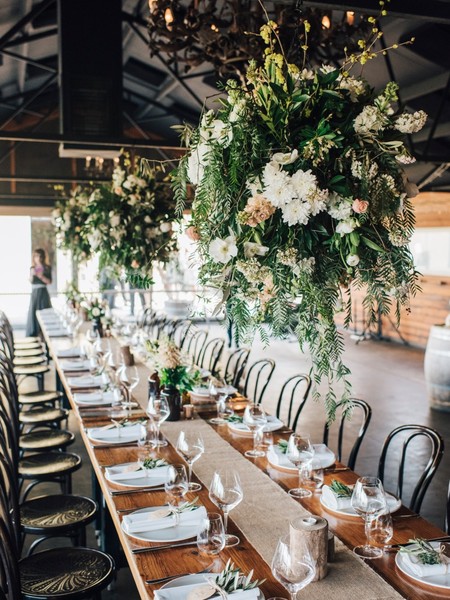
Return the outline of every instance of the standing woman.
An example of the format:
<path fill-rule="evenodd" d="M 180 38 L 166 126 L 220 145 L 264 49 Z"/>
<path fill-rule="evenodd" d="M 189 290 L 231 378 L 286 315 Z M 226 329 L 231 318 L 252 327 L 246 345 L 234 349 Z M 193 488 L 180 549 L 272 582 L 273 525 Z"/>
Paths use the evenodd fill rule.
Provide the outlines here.
<path fill-rule="evenodd" d="M 38 322 L 36 318 L 36 311 L 52 307 L 51 302 L 47 287 L 52 282 L 51 267 L 47 263 L 45 250 L 39 248 L 34 251 L 32 257 L 32 265 L 30 269 L 30 281 L 32 285 L 32 291 L 30 304 L 27 321 L 26 332 L 25 336 L 35 336 L 39 334 L 40 330 Z"/>

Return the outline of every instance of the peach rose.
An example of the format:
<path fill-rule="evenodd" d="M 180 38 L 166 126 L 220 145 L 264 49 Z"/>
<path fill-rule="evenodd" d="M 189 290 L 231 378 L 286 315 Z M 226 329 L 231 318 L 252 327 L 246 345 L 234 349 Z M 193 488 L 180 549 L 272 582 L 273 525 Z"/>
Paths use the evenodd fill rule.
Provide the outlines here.
<path fill-rule="evenodd" d="M 192 225 L 187 228 L 185 232 L 189 239 L 193 240 L 191 241 L 196 241 L 200 240 L 200 236 L 198 231 L 196 227 Z"/>
<path fill-rule="evenodd" d="M 368 208 L 369 204 L 369 202 L 365 200 L 355 199 L 352 205 L 352 208 L 354 212 L 358 214 L 362 214 L 366 212 Z"/>
<path fill-rule="evenodd" d="M 131 264 L 131 267 L 135 269 L 139 268 L 140 265 L 138 261 L 134 259 Z"/>

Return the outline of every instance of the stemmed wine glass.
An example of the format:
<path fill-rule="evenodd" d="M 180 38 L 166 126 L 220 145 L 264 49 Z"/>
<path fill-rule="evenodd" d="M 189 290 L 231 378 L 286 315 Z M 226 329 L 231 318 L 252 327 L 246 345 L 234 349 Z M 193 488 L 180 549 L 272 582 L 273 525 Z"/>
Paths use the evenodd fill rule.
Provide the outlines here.
<path fill-rule="evenodd" d="M 189 488 L 186 470 L 184 465 L 178 464 L 173 464 L 168 467 L 167 476 L 165 484 L 165 491 L 168 497 L 168 503 L 170 506 L 177 507 L 184 498 Z"/>
<path fill-rule="evenodd" d="M 365 546 L 358 546 L 354 548 L 353 552 L 363 558 L 372 559 L 381 557 L 383 553 L 382 549 L 370 545 L 370 521 L 387 510 L 387 506 L 385 494 L 381 480 L 375 477 L 368 476 L 359 478 L 354 486 L 351 501 L 352 508 L 365 520 L 365 532 L 367 540 Z"/>
<path fill-rule="evenodd" d="M 245 456 L 253 458 L 261 457 L 265 456 L 265 452 L 257 449 L 258 434 L 262 431 L 267 422 L 266 414 L 260 404 L 255 403 L 251 403 L 246 406 L 243 417 L 243 423 L 249 428 L 253 435 L 253 449 L 245 452 Z"/>
<path fill-rule="evenodd" d="M 225 546 L 229 547 L 237 545 L 240 541 L 238 537 L 227 533 L 228 517 L 229 512 L 239 504 L 243 498 L 243 493 L 238 473 L 232 470 L 225 469 L 215 471 L 210 487 L 209 493 L 209 497 L 214 504 L 222 510 L 224 518 L 225 542 Z"/>
<path fill-rule="evenodd" d="M 125 367 L 120 370 L 119 376 L 119 380 L 122 385 L 126 391 L 126 402 L 123 403 L 124 408 L 131 409 L 133 405 L 132 400 L 132 392 L 136 387 L 139 383 L 139 374 L 138 370 L 136 366 L 132 366 L 130 367 Z"/>
<path fill-rule="evenodd" d="M 185 460 L 188 466 L 188 483 L 189 491 L 198 491 L 203 488 L 200 484 L 191 481 L 192 475 L 192 467 L 194 462 L 199 459 L 204 452 L 204 444 L 201 435 L 193 431 L 189 432 L 181 431 L 178 438 L 176 446 L 177 451 Z"/>
<path fill-rule="evenodd" d="M 298 468 L 299 474 L 299 487 L 289 490 L 289 495 L 290 495 L 296 498 L 303 498 L 311 496 L 312 492 L 302 487 L 303 479 L 303 470 L 312 460 L 314 456 L 314 448 L 312 444 L 308 433 L 293 433 L 289 439 L 287 449 L 287 458 Z"/>
<path fill-rule="evenodd" d="M 294 551 L 290 542 L 290 535 L 281 537 L 272 560 L 271 569 L 274 576 L 288 591 L 292 600 L 296 600 L 297 592 L 306 587 L 314 578 L 316 571 L 316 566 L 306 546 L 302 545 Z"/>
<path fill-rule="evenodd" d="M 155 446 L 158 447 L 167 446 L 168 442 L 164 439 L 160 439 L 160 426 L 168 417 L 170 413 L 170 409 L 166 398 L 162 396 L 158 396 L 156 397 L 150 397 L 146 409 L 146 413 L 155 425 L 156 427 L 156 435 Z"/>

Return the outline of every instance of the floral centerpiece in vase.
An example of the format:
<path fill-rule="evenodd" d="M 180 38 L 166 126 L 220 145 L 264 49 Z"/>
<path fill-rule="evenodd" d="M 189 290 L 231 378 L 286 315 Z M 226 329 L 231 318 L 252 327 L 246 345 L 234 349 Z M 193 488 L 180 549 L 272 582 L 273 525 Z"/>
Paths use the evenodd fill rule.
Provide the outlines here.
<path fill-rule="evenodd" d="M 170 414 L 167 420 L 175 421 L 179 420 L 182 402 L 182 397 L 186 392 L 191 391 L 199 378 L 199 372 L 192 370 L 187 359 L 182 353 L 179 347 L 171 339 L 165 338 L 155 341 L 147 341 L 147 348 L 159 378 L 159 384 L 162 390 L 162 394 L 167 398 L 170 410 Z"/>
<path fill-rule="evenodd" d="M 86 312 L 88 320 L 92 321 L 94 333 L 98 332 L 101 338 L 104 334 L 103 327 L 106 316 L 106 303 L 98 298 L 93 298 L 91 299 L 82 301 L 81 306 Z"/>
<path fill-rule="evenodd" d="M 417 276 L 408 243 L 414 228 L 414 217 L 410 198 L 418 192 L 404 172 L 404 165 L 414 161 L 404 143 L 405 135 L 419 131 L 426 121 L 425 112 L 396 113 L 397 85 L 391 82 L 376 95 L 364 79 L 350 75 L 350 68 L 374 57 L 373 42 L 361 42 L 361 54 L 348 56 L 343 67 L 325 66 L 312 70 L 288 64 L 281 49 L 277 49 L 277 24 L 270 22 L 260 30 L 268 46 L 262 67 L 251 62 L 244 85 L 229 80 L 219 112 L 205 111 L 196 130 L 185 128 L 183 135 L 189 150 L 172 176 L 179 210 L 185 206 L 189 182 L 195 187 L 189 236 L 196 241 L 201 262 L 200 283 L 219 290 L 219 304 L 224 304 L 237 342 L 259 330 L 264 341 L 268 341 L 267 329 L 278 337 L 294 331 L 303 347 L 311 353 L 315 398 L 321 396 L 318 384 L 324 379 L 328 384 L 324 399 L 329 419 L 334 416 L 337 401 L 342 398 L 351 408 L 349 371 L 342 359 L 344 341 L 334 322 L 336 312 L 345 310 L 345 325 L 350 324 L 352 287 L 365 290 L 364 306 L 372 323 L 379 312 L 386 315 L 394 304 L 398 319 L 401 306 L 408 306 L 409 296 L 417 291 Z M 381 35 L 373 25 L 375 40 Z"/>
<path fill-rule="evenodd" d="M 88 260 L 91 255 L 91 246 L 86 236 L 84 227 L 86 221 L 90 192 L 78 186 L 73 190 L 71 190 L 69 197 L 60 197 L 55 203 L 55 208 L 52 212 L 52 218 L 56 233 L 57 246 L 65 250 L 69 250 L 76 261 L 81 262 Z M 57 187 L 58 193 L 63 193 L 63 187 Z"/>
<path fill-rule="evenodd" d="M 101 265 L 114 267 L 117 271 L 124 270 L 129 280 L 141 284 L 150 283 L 153 263 L 167 261 L 174 247 L 174 241 L 172 227 L 173 193 L 160 168 L 141 167 L 141 160 L 136 157 L 133 163 L 125 154 L 124 167 L 118 166 L 114 169 L 111 185 L 97 188 L 89 198 L 88 217 L 85 228 L 92 247 L 101 253 Z"/>

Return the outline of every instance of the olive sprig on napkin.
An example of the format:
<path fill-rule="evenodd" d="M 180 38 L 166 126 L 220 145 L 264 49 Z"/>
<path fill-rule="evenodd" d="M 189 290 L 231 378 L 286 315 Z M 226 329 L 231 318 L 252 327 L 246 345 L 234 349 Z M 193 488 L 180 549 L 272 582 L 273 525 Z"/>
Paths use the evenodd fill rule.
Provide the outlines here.
<path fill-rule="evenodd" d="M 252 581 L 254 571 L 252 569 L 246 577 L 234 564 L 230 559 L 227 562 L 225 567 L 221 573 L 219 573 L 215 579 L 208 578 L 208 582 L 213 581 L 218 588 L 227 593 L 231 593 L 237 591 L 245 591 L 253 589 L 261 585 L 266 580 L 256 580 Z"/>
<path fill-rule="evenodd" d="M 348 486 L 343 483 L 336 480 L 333 480 L 329 486 L 332 492 L 339 498 L 344 498 L 351 497 L 352 495 L 352 489 Z"/>
<path fill-rule="evenodd" d="M 444 556 L 443 551 L 441 547 L 434 548 L 430 542 L 422 538 L 409 539 L 409 543 L 414 544 L 412 547 L 405 546 L 401 546 L 399 550 L 400 552 L 415 556 L 418 562 L 425 565 L 435 565 L 443 563 L 444 561 L 448 562 L 448 558 Z"/>
<path fill-rule="evenodd" d="M 169 464 L 165 459 L 157 458 L 157 459 L 148 457 L 150 458 L 146 458 L 142 463 L 142 466 L 140 470 L 143 469 L 152 469 L 166 466 Z"/>

